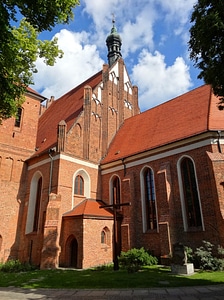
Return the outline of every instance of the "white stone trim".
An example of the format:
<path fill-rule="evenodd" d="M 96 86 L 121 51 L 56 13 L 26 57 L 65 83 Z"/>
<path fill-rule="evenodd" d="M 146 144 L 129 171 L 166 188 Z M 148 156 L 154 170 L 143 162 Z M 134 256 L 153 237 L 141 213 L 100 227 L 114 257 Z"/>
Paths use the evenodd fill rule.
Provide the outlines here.
<path fill-rule="evenodd" d="M 74 196 L 75 184 L 75 180 L 76 176 L 81 175 L 84 181 L 84 197 L 89 198 L 91 197 L 91 192 L 90 194 L 91 188 L 91 180 L 89 174 L 85 171 L 87 170 L 82 169 L 78 169 L 73 175 L 72 192 L 72 209 L 76 204 L 74 202 Z"/>
<path fill-rule="evenodd" d="M 43 176 L 41 172 L 39 171 L 37 171 L 33 176 L 30 185 L 30 193 L 29 197 L 28 208 L 26 224 L 25 234 L 27 234 L 33 231 L 34 217 L 36 204 L 37 188 L 38 180 L 42 177 L 43 180 Z M 42 181 L 42 185 L 43 187 L 43 183 Z"/>
<path fill-rule="evenodd" d="M 83 161 L 83 160 L 68 156 L 64 154 L 58 154 L 55 156 L 53 156 L 53 160 L 55 161 L 58 160 L 58 159 L 67 161 L 78 164 L 82 166 L 89 167 L 94 169 L 98 169 L 99 165 L 97 164 L 92 163 L 87 161 Z M 29 166 L 28 169 L 29 170 L 31 170 L 39 167 L 50 162 L 51 161 L 50 157 L 39 162 Z"/>
<path fill-rule="evenodd" d="M 146 164 L 153 161 L 178 154 L 206 146 L 214 143 L 213 139 L 208 139 L 210 140 L 205 140 L 192 144 L 181 147 L 158 154 L 156 154 L 143 158 L 138 158 L 136 154 L 136 160 L 134 160 L 134 154 L 131 158 L 133 161 L 128 162 L 128 158 L 126 158 L 126 168 L 129 168 L 137 166 L 142 164 Z M 102 166 L 102 175 L 103 175 L 119 171 L 123 169 L 123 164 L 121 163 L 121 159 L 113 163 L 109 163 L 106 165 Z M 148 155 L 150 155 L 150 151 L 149 150 Z M 114 167 L 110 167 L 113 166 L 114 164 Z"/>

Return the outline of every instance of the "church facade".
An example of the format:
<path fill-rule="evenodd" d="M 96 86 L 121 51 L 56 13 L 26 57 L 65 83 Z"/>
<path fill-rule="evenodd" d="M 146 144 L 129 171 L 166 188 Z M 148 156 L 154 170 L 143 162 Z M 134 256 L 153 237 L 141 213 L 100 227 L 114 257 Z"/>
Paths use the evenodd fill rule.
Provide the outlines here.
<path fill-rule="evenodd" d="M 1 214 L 0 229 L 0 261 L 18 259 L 38 265 L 43 269 L 61 267 L 86 268 L 112 262 L 120 251 L 125 251 L 134 247 L 145 247 L 164 262 L 172 255 L 172 245 L 178 242 L 193 248 L 200 246 L 204 239 L 216 245 L 224 246 L 224 113 L 217 108 L 218 99 L 213 95 L 211 87 L 205 85 L 142 113 L 138 105 L 138 88 L 132 85 L 121 54 L 121 40 L 114 25 L 106 41 L 108 49 L 108 64 L 104 64 L 102 70 L 58 99 L 46 99 L 31 89 L 27 89 L 26 100 L 18 111 L 17 118 L 2 121 L 0 128 L 0 210 Z"/>

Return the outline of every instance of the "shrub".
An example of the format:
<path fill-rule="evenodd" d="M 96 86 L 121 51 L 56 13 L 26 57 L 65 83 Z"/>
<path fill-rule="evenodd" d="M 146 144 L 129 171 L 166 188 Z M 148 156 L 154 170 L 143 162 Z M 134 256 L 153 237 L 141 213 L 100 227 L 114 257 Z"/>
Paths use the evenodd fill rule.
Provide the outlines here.
<path fill-rule="evenodd" d="M 193 249 L 187 246 L 185 246 L 184 249 L 186 253 L 187 257 L 187 262 L 189 263 L 193 263 L 194 260 Z"/>
<path fill-rule="evenodd" d="M 219 270 L 223 270 L 224 268 L 224 260 L 220 258 L 218 258 L 213 255 L 213 251 L 214 245 L 211 243 L 207 241 L 203 241 L 203 246 L 196 248 L 196 250 L 194 254 L 195 259 L 198 264 L 199 268 L 205 270 L 212 270 L 214 271 Z M 223 250 L 220 246 L 218 249 L 218 252 L 222 253 Z"/>
<path fill-rule="evenodd" d="M 138 249 L 134 248 L 127 251 L 128 252 L 124 252 L 122 251 L 120 256 L 119 259 L 119 263 L 121 267 L 126 269 L 129 273 L 136 272 L 142 268 L 143 266 L 150 265 L 156 265 L 158 262 L 157 258 L 151 255 L 142 247 L 143 248 Z"/>
<path fill-rule="evenodd" d="M 93 268 L 94 271 L 104 271 L 113 270 L 113 264 L 102 264 L 104 265 L 100 265 Z"/>
<path fill-rule="evenodd" d="M 220 246 L 218 246 L 218 253 L 219 257 L 224 259 L 224 248 Z"/>
<path fill-rule="evenodd" d="M 35 267 L 28 263 L 22 263 L 18 260 L 10 260 L 4 263 L 5 264 L 0 264 L 0 270 L 1 272 L 12 273 L 23 272 L 30 271 L 35 269 Z"/>

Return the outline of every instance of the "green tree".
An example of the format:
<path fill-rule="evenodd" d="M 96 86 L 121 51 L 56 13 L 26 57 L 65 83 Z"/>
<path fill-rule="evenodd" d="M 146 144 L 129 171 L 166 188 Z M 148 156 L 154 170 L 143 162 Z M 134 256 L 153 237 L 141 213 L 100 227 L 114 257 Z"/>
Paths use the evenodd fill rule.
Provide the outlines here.
<path fill-rule="evenodd" d="M 204 79 L 206 84 L 211 84 L 215 95 L 220 96 L 219 108 L 223 110 L 224 96 L 224 22 L 224 0 L 198 0 L 197 4 L 195 4 L 191 17 L 191 21 L 193 24 L 190 30 L 190 37 L 189 44 L 190 56 L 196 67 L 201 70 L 197 78 Z"/>
<path fill-rule="evenodd" d="M 38 37 L 40 33 L 46 30 L 52 30 L 55 25 L 61 23 L 68 23 L 73 17 L 73 8 L 79 4 L 79 0 L 16 0 L 0 0 L 0 119 L 8 118 L 16 114 L 18 108 L 24 100 L 24 93 L 28 85 L 33 84 L 32 74 L 37 71 L 35 62 L 38 57 L 42 57 L 47 65 L 54 65 L 57 57 L 62 57 L 63 53 L 58 47 L 56 38 L 50 41 L 41 41 Z M 18 27 L 12 25 L 17 23 L 18 15 L 23 17 Z"/>

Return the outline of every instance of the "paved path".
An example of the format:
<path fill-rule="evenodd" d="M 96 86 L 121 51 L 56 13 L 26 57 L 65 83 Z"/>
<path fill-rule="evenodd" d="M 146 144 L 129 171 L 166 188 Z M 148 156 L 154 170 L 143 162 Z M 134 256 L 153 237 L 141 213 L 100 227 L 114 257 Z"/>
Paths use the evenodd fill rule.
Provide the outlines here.
<path fill-rule="evenodd" d="M 107 299 L 116 300 L 114 299 L 123 300 L 128 300 L 132 299 L 137 300 L 145 299 L 156 300 L 160 299 L 165 300 L 224 300 L 224 284 L 220 285 L 215 285 L 195 287 L 170 288 L 166 288 L 124 289 L 98 289 L 94 290 L 62 289 L 33 289 L 9 288 L 0 288 L 0 300 L 31 300 L 35 299 L 48 300 L 54 299 L 67 300 L 79 299 L 94 300 L 103 300 Z"/>

